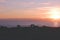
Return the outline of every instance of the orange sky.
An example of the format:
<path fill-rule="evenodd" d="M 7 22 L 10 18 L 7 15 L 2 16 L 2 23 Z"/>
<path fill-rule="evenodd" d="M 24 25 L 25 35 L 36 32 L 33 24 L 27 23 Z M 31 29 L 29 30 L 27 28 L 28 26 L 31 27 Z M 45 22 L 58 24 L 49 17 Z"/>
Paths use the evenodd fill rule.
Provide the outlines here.
<path fill-rule="evenodd" d="M 0 14 L 0 18 L 47 18 L 48 15 L 50 15 L 46 13 L 49 11 L 49 8 L 32 8 L 30 9 L 23 9 L 19 10 L 17 9 L 13 10 L 15 9 L 11 10 L 7 11 L 8 12 L 4 11 L 6 12 L 1 12 Z"/>
<path fill-rule="evenodd" d="M 0 19 L 13 18 L 31 18 L 36 19 L 45 18 L 49 18 L 50 14 L 48 13 L 50 9 L 55 8 L 53 7 L 60 8 L 59 4 L 60 4 L 59 0 L 58 1 L 56 0 L 48 0 L 50 1 L 46 0 L 39 0 L 41 1 L 37 0 L 24 0 L 26 1 L 22 0 L 0 0 Z"/>

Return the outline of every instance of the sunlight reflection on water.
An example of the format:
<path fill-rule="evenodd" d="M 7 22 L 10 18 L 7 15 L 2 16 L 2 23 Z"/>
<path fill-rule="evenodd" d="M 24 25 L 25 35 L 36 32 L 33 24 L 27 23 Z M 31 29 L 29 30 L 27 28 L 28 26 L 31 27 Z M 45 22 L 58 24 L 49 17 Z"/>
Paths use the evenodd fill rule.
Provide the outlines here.
<path fill-rule="evenodd" d="M 54 22 L 54 27 L 58 27 L 58 22 Z"/>
<path fill-rule="evenodd" d="M 54 27 L 58 27 L 58 20 L 54 20 L 53 25 Z"/>
<path fill-rule="evenodd" d="M 59 27 L 60 26 L 59 23 L 60 25 L 60 20 L 57 20 L 51 19 L 51 21 L 40 21 L 28 20 L 14 20 L 10 19 L 12 20 L 0 20 L 0 25 L 3 25 L 9 27 L 13 27 L 11 26 L 15 27 L 17 25 L 26 25 L 35 24 L 39 26 L 46 25 L 50 27 Z"/>

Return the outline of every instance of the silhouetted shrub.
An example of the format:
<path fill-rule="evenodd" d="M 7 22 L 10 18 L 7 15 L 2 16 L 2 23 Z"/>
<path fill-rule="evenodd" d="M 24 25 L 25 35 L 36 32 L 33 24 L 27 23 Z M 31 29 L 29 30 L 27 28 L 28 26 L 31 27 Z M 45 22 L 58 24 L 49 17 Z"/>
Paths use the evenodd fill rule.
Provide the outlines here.
<path fill-rule="evenodd" d="M 20 28 L 22 26 L 18 25 L 17 24 L 17 28 Z"/>
<path fill-rule="evenodd" d="M 33 24 L 31 24 L 31 27 L 34 28 L 36 26 Z"/>
<path fill-rule="evenodd" d="M 49 26 L 44 25 L 41 27 L 45 28 Z"/>
<path fill-rule="evenodd" d="M 4 26 L 0 26 L 0 28 L 4 28 Z"/>

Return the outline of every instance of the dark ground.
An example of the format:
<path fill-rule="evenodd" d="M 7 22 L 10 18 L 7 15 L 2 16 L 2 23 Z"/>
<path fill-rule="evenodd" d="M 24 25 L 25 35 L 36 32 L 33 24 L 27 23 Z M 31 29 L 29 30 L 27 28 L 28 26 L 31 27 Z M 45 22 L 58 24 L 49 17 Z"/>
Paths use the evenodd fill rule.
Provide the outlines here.
<path fill-rule="evenodd" d="M 29 27 L 21 27 L 20 25 L 16 25 L 18 26 L 14 28 L 9 28 L 1 26 L 0 31 L 0 40 L 58 40 L 60 37 L 59 38 L 60 34 L 60 28 L 51 28 L 46 26 L 40 27 L 32 25 Z"/>

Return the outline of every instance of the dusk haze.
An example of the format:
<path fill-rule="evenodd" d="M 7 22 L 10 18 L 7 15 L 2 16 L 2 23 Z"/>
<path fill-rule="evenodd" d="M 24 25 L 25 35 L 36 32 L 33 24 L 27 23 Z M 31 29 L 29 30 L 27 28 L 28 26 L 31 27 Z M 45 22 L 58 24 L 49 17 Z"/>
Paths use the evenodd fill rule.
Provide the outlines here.
<path fill-rule="evenodd" d="M 48 26 L 52 26 L 51 24 L 55 24 L 53 26 L 60 26 L 59 24 L 59 20 L 60 20 L 60 0 L 0 0 L 0 19 L 1 19 L 5 21 L 5 20 L 10 20 L 11 21 L 13 19 L 13 20 L 17 20 L 18 21 L 18 20 L 24 20 L 25 23 L 26 23 L 26 21 L 25 20 L 28 20 L 27 22 L 28 22 L 27 25 L 27 26 L 30 20 L 32 20 L 31 22 L 33 21 L 33 22 L 35 22 L 35 23 L 30 23 L 30 24 L 37 24 L 37 25 L 39 24 L 39 25 L 41 24 L 41 25 L 44 25 L 45 23 L 43 23 L 43 21 L 46 22 L 47 21 L 48 23 L 47 24 Z M 5 22 L 5 25 L 10 25 L 11 22 L 9 23 L 9 21 Z M 4 25 L 4 22 L 1 21 L 0 23 L 0 25 Z M 21 23 L 16 23 L 16 21 L 14 23 L 11 23 L 14 24 L 15 23 L 17 25 L 18 24 L 20 25 Z M 38 22 L 36 23 L 36 21 L 38 21 L 38 20 L 40 21 L 43 20 L 41 23 L 40 22 L 38 23 Z M 52 23 L 49 23 L 49 22 L 52 22 Z M 33 21 L 34 19 L 35 21 Z M 48 23 L 50 24 L 48 25 Z M 29 20 L 29 19 L 31 19 Z M 2 23 L 1 23 L 2 22 Z M 22 22 L 23 23 L 23 22 Z M 42 23 L 42 24 L 41 23 Z"/>
<path fill-rule="evenodd" d="M 53 40 L 60 39 L 59 37 L 60 35 L 60 0 L 0 0 L 0 39 L 3 40 L 7 40 L 5 39 L 10 40 L 42 40 L 40 39 L 44 40 L 42 39 L 47 40 L 45 39 L 49 40 Z"/>

